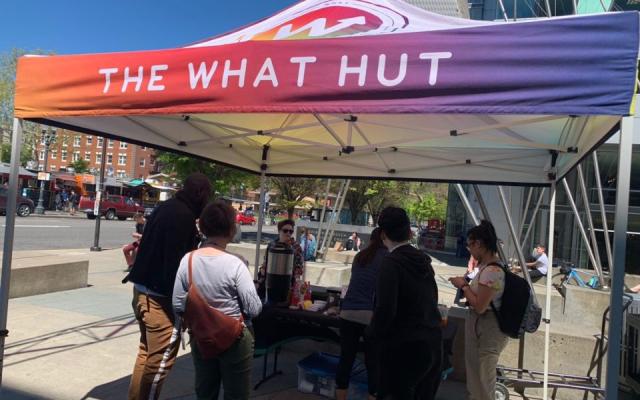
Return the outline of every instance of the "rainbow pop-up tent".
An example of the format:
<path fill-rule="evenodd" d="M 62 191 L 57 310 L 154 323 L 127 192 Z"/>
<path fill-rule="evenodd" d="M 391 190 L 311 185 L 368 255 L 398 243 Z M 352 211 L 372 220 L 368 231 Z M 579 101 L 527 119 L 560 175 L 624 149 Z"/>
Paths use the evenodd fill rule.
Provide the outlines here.
<path fill-rule="evenodd" d="M 471 21 L 436 15 L 395 0 L 306 0 L 253 25 L 179 49 L 124 53 L 25 57 L 19 59 L 15 100 L 15 117 L 193 155 L 265 175 L 280 175 L 444 181 L 551 186 L 618 129 L 621 117 L 632 114 L 638 53 L 638 13 L 612 13 L 503 23 Z M 8 280 L 12 242 L 5 240 L 2 281 Z M 615 261 L 616 269 L 624 265 L 624 259 Z M 17 119 L 15 136 L 19 136 L 20 124 Z"/>

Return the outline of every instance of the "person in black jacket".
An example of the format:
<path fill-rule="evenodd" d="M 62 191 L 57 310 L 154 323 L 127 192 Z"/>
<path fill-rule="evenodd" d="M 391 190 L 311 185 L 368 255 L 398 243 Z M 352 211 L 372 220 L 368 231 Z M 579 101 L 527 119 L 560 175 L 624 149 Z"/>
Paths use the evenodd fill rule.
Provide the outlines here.
<path fill-rule="evenodd" d="M 378 399 L 392 399 L 405 400 L 424 399 L 429 400 L 434 399 L 440 382 L 442 357 L 442 335 L 440 326 L 441 318 L 438 309 L 438 292 L 430 257 L 410 245 L 411 230 L 409 218 L 404 210 L 396 207 L 388 207 L 382 211 L 378 221 L 383 241 L 390 253 L 383 259 L 377 283 L 376 300 L 370 331 L 378 348 L 380 369 L 379 376 Z"/>
<path fill-rule="evenodd" d="M 149 217 L 138 250 L 132 270 L 125 279 L 134 282 L 133 309 L 141 331 L 139 349 L 130 383 L 128 396 L 129 400 L 142 399 L 158 399 L 162 385 L 176 358 L 180 335 L 179 321 L 174 316 L 171 300 L 175 279 L 180 262 L 184 255 L 197 247 L 198 234 L 195 222 L 207 203 L 211 192 L 211 186 L 207 177 L 200 173 L 195 173 L 186 178 L 183 189 L 177 192 L 175 197 L 160 204 Z"/>

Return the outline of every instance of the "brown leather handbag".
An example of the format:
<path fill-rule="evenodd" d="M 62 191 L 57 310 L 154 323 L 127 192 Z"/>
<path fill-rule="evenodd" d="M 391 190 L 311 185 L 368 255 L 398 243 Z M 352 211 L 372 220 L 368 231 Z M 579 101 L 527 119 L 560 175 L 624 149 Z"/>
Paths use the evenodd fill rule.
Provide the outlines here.
<path fill-rule="evenodd" d="M 242 316 L 238 319 L 226 315 L 208 304 L 202 297 L 192 279 L 192 269 L 194 250 L 189 254 L 188 279 L 189 284 L 185 310 L 183 317 L 186 326 L 190 329 L 192 338 L 195 341 L 200 354 L 203 359 L 211 359 L 216 357 L 231 347 L 242 333 L 243 327 L 243 320 Z"/>

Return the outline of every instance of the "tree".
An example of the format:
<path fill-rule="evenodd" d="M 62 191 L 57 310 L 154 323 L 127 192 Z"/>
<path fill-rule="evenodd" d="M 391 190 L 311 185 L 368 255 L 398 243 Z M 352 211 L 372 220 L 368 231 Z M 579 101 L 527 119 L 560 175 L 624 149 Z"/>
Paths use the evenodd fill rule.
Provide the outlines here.
<path fill-rule="evenodd" d="M 0 146 L 0 158 L 1 162 L 6 163 L 10 163 L 11 159 L 11 153 L 12 147 L 10 143 L 2 143 Z M 27 162 L 33 159 L 33 153 L 32 149 L 28 148 L 27 146 L 23 146 L 21 150 L 20 159 L 20 165 L 25 166 Z"/>
<path fill-rule="evenodd" d="M 448 198 L 448 184 L 421 183 L 412 184 L 411 191 L 412 196 L 409 199 L 406 205 L 407 210 L 410 215 L 418 224 L 430 219 L 438 219 L 442 220 L 446 219 L 446 215 Z"/>
<path fill-rule="evenodd" d="M 304 204 L 304 198 L 315 193 L 318 187 L 318 183 L 317 179 L 301 178 L 279 177 L 275 177 L 270 180 L 279 193 L 278 198 L 278 205 L 287 211 L 288 218 L 292 218 L 295 208 L 303 204 Z"/>
<path fill-rule="evenodd" d="M 383 181 L 372 181 L 372 184 L 367 193 L 368 196 L 367 207 L 375 224 L 381 212 L 385 207 L 393 205 L 402 207 L 404 204 L 404 200 L 409 196 L 409 184 L 405 182 Z"/>
<path fill-rule="evenodd" d="M 14 107 L 14 98 L 17 62 L 18 58 L 26 54 L 51 54 L 53 53 L 40 50 L 33 50 L 29 51 L 22 49 L 12 49 L 11 51 L 0 54 L 0 139 L 3 140 L 12 136 Z M 34 122 L 24 121 L 23 126 L 23 142 L 21 154 L 21 164 L 25 166 L 28 161 L 35 159 L 35 145 L 41 133 L 41 125 Z M 9 143 L 8 147 L 3 145 L 2 150 L 2 159 L 4 163 L 10 161 L 11 147 Z"/>
<path fill-rule="evenodd" d="M 88 171 L 89 169 L 89 162 L 83 159 L 78 159 L 67 166 L 74 169 L 75 173 L 84 173 Z"/>
<path fill-rule="evenodd" d="M 358 220 L 358 216 L 367 204 L 369 197 L 367 194 L 371 181 L 365 180 L 352 180 L 347 191 L 347 196 L 344 200 L 348 207 L 351 214 L 351 225 L 355 225 Z"/>
<path fill-rule="evenodd" d="M 171 174 L 175 174 L 176 178 L 182 181 L 189 175 L 195 172 L 201 172 L 209 178 L 213 189 L 216 195 L 228 195 L 234 187 L 243 185 L 248 188 L 257 187 L 259 178 L 255 175 L 232 168 L 219 165 L 215 163 L 188 156 L 180 155 L 168 152 L 159 152 L 156 160 L 160 165 L 161 172 Z"/>

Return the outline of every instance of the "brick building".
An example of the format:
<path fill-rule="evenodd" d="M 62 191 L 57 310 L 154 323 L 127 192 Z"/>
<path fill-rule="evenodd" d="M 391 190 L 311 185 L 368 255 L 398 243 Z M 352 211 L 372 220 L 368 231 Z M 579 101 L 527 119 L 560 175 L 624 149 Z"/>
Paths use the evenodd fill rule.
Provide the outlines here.
<path fill-rule="evenodd" d="M 151 148 L 135 145 L 120 141 L 80 133 L 63 129 L 57 129 L 55 141 L 50 145 L 47 166 L 47 172 L 64 171 L 72 162 L 83 159 L 89 162 L 88 168 L 93 173 L 98 173 L 100 168 L 102 152 L 102 146 L 106 146 L 106 154 L 105 175 L 127 179 L 144 178 L 156 172 L 155 151 Z M 40 141 L 36 145 L 36 159 L 39 171 L 44 169 L 44 142 Z"/>

